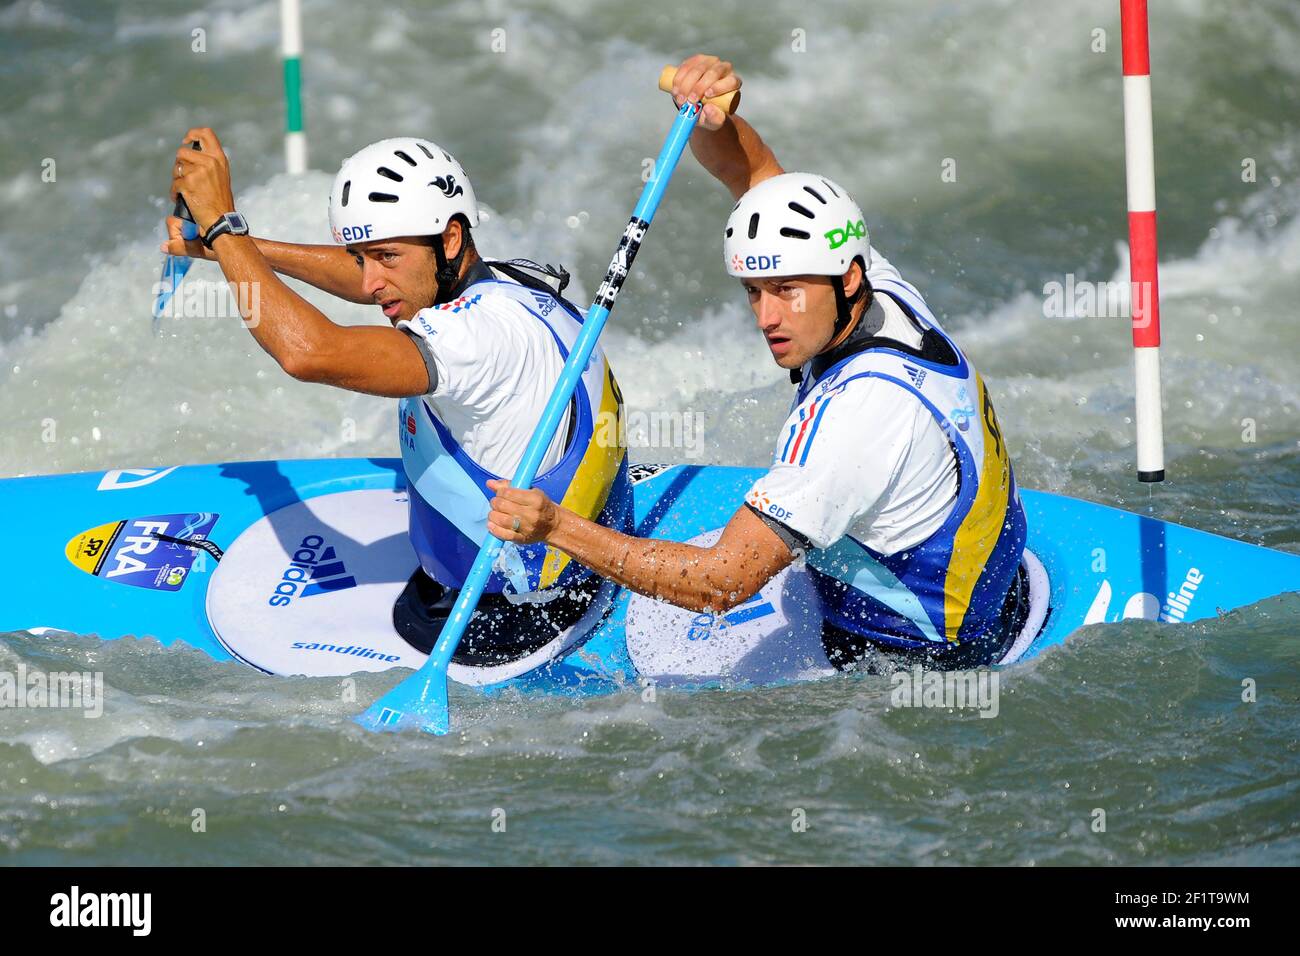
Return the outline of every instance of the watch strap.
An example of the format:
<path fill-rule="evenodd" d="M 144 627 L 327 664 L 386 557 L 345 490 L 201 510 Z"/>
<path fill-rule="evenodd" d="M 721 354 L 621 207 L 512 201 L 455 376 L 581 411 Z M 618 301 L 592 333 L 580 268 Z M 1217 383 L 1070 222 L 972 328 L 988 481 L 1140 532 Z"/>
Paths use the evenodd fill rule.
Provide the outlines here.
<path fill-rule="evenodd" d="M 210 250 L 215 239 L 228 233 L 243 235 L 249 234 L 246 223 L 241 231 L 236 232 L 235 227 L 231 220 L 235 214 L 227 213 L 219 217 L 202 237 L 203 244 Z"/>

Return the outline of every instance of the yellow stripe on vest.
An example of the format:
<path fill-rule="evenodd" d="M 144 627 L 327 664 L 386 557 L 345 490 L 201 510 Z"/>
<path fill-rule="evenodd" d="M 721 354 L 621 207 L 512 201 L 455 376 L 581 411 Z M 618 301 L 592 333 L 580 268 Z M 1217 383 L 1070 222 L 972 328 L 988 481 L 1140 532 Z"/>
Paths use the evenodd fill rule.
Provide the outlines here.
<path fill-rule="evenodd" d="M 603 509 L 626 452 L 621 425 L 622 409 L 621 396 L 608 363 L 605 359 L 602 397 L 595 418 L 591 440 L 560 505 L 589 520 L 595 521 Z M 538 584 L 543 589 L 552 585 L 571 559 L 568 555 L 556 549 L 548 548 Z"/>
<path fill-rule="evenodd" d="M 945 628 L 947 640 L 954 643 L 969 608 L 973 591 L 981 576 L 1002 532 L 1010 497 L 1010 472 L 1009 459 L 998 422 L 982 378 L 977 373 L 976 380 L 983 433 L 983 460 L 975 499 L 968 513 L 955 533 L 945 581 Z"/>

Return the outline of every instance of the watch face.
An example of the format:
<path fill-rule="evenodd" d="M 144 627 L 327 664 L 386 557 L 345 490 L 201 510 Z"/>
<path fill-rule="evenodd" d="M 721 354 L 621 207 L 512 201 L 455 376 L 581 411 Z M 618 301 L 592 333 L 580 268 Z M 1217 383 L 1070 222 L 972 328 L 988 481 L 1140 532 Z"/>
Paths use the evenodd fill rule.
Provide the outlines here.
<path fill-rule="evenodd" d="M 232 233 L 237 234 L 244 234 L 248 232 L 248 226 L 244 217 L 235 211 L 227 215 L 227 220 L 231 227 Z"/>

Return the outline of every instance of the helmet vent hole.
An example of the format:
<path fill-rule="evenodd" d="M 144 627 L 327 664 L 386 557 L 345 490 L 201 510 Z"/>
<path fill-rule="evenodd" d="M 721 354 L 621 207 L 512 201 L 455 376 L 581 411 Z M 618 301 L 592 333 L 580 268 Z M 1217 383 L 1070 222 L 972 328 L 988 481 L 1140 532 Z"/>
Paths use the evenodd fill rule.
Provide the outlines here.
<path fill-rule="evenodd" d="M 798 239 L 806 240 L 811 238 L 810 234 L 805 231 L 788 227 L 782 227 L 779 234 L 784 237 Z"/>
<path fill-rule="evenodd" d="M 748 238 L 752 240 L 756 237 L 759 221 L 759 213 L 756 212 L 751 215 L 748 230 Z"/>
<path fill-rule="evenodd" d="M 422 143 L 417 143 L 417 145 L 422 152 L 431 160 L 435 158 L 434 157 L 427 147 Z"/>
<path fill-rule="evenodd" d="M 449 163 L 453 162 L 451 155 L 444 150 L 442 150 L 443 155 L 446 161 Z"/>
<path fill-rule="evenodd" d="M 413 167 L 417 165 L 415 160 L 410 157 L 410 155 L 403 151 L 395 151 L 394 155 L 406 162 L 409 165 Z"/>
<path fill-rule="evenodd" d="M 379 167 L 377 170 L 378 175 L 382 176 L 391 180 L 398 182 L 402 182 L 404 177 L 392 170 L 386 167 Z"/>
<path fill-rule="evenodd" d="M 814 219 L 816 215 L 804 206 L 796 202 L 791 201 L 788 206 L 791 210 L 805 217 L 805 218 Z"/>
<path fill-rule="evenodd" d="M 399 201 L 399 197 L 387 193 L 371 192 L 368 197 L 370 202 L 379 203 L 395 203 Z"/>
<path fill-rule="evenodd" d="M 734 229 L 730 226 L 726 228 L 725 235 L 727 238 L 731 238 L 733 234 Z"/>
<path fill-rule="evenodd" d="M 348 205 L 351 183 L 350 179 L 343 184 L 341 199 L 341 204 L 344 208 Z"/>
<path fill-rule="evenodd" d="M 806 184 L 803 189 L 820 203 L 826 206 L 827 201 L 824 197 Z"/>
<path fill-rule="evenodd" d="M 822 179 L 823 183 L 832 194 L 835 198 L 839 198 L 839 194 L 831 184 L 828 180 Z"/>

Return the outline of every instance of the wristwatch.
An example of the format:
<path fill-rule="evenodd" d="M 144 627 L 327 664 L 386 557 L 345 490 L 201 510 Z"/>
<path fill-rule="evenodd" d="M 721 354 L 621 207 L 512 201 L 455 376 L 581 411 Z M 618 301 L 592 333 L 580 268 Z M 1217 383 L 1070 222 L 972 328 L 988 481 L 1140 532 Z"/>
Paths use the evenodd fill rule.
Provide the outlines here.
<path fill-rule="evenodd" d="M 223 235 L 228 234 L 239 236 L 248 235 L 250 230 L 246 220 L 241 214 L 232 211 L 224 214 L 217 219 L 202 238 L 203 244 L 210 249 L 215 239 Z"/>

